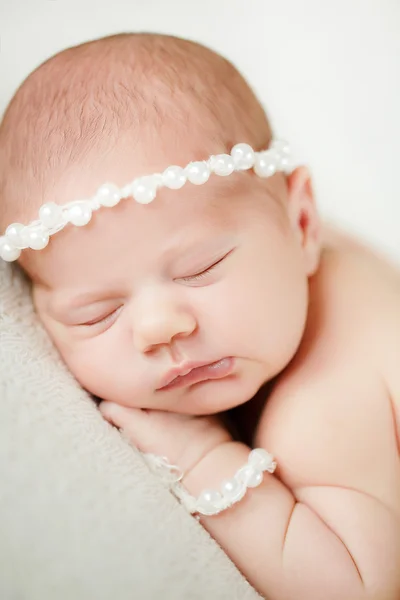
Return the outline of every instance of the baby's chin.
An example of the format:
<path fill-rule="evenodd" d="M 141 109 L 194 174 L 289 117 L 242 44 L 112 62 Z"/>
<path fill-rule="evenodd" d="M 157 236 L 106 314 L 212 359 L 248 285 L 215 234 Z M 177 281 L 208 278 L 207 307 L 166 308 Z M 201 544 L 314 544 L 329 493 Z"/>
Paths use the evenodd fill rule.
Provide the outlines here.
<path fill-rule="evenodd" d="M 224 412 L 239 406 L 251 400 L 265 383 L 268 378 L 264 376 L 250 378 L 232 376 L 224 379 L 200 383 L 198 389 L 193 390 L 192 399 L 189 395 L 186 399 L 187 409 L 185 406 L 185 398 L 179 406 L 178 412 L 185 412 L 185 407 L 189 414 L 198 415 L 219 413 Z"/>
<path fill-rule="evenodd" d="M 153 396 L 147 400 L 142 398 L 133 399 L 132 395 L 127 403 L 123 402 L 125 406 L 147 409 L 160 410 L 196 416 L 209 415 L 225 412 L 240 405 L 244 404 L 253 398 L 268 379 L 262 372 L 249 374 L 233 374 L 221 379 L 205 380 L 179 390 L 172 390 L 164 392 L 159 392 L 157 397 Z M 117 403 L 121 403 L 114 399 Z"/>

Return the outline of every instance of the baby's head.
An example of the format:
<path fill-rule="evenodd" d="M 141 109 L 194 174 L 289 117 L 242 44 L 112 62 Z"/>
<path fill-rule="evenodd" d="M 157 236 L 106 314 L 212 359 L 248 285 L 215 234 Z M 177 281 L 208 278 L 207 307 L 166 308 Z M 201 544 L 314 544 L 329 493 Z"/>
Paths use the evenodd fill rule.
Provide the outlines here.
<path fill-rule="evenodd" d="M 308 281 L 317 269 L 319 257 L 319 227 L 307 170 L 301 166 L 288 174 L 278 172 L 268 178 L 258 177 L 251 169 L 220 177 L 214 175 L 202 186 L 187 184 L 180 189 L 160 188 L 154 201 L 144 206 L 127 197 L 111 208 L 99 208 L 85 227 L 69 225 L 53 236 L 45 250 L 23 250 L 19 262 L 31 278 L 34 302 L 38 315 L 70 370 L 84 387 L 98 397 L 125 405 L 194 414 L 208 414 L 226 410 L 249 400 L 265 382 L 281 372 L 295 355 L 303 335 L 308 311 Z M 48 60 L 27 78 L 12 100 L 0 127 L 0 231 L 13 222 L 27 223 L 37 218 L 39 206 L 50 201 L 59 204 L 93 196 L 101 184 L 111 180 L 120 187 L 140 176 L 163 172 L 169 165 L 183 165 L 227 152 L 237 143 L 248 143 L 257 151 L 267 148 L 271 141 L 271 131 L 263 109 L 244 79 L 229 62 L 203 46 L 168 36 L 145 34 L 127 34 L 98 40 L 65 51 Z M 198 364 L 217 364 L 165 387 L 171 377 Z M 204 374 L 215 379 L 195 381 Z"/>

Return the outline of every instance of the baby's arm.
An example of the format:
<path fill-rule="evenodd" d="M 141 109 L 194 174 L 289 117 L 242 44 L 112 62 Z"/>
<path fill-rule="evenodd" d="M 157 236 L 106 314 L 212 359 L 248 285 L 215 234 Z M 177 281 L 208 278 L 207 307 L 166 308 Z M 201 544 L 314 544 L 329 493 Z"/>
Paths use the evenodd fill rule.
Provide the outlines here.
<path fill-rule="evenodd" d="M 387 398 L 353 398 L 347 413 L 341 414 L 341 408 L 347 404 L 325 395 L 323 402 L 297 394 L 293 406 L 303 407 L 290 415 L 285 411 L 285 419 L 271 417 L 273 422 L 260 440 L 262 445 L 276 457 L 278 464 L 284 467 L 277 476 L 265 473 L 263 482 L 258 488 L 250 489 L 243 500 L 220 515 L 201 518 L 201 522 L 255 587 L 270 600 L 398 600 L 400 596 L 400 491 L 399 460 L 393 440 L 393 430 L 389 430 L 390 421 Z M 194 496 L 206 488 L 218 489 L 222 480 L 231 477 L 247 460 L 249 448 L 242 443 L 230 441 L 212 450 L 182 481 L 185 486 Z M 326 420 L 323 432 L 321 425 Z"/>

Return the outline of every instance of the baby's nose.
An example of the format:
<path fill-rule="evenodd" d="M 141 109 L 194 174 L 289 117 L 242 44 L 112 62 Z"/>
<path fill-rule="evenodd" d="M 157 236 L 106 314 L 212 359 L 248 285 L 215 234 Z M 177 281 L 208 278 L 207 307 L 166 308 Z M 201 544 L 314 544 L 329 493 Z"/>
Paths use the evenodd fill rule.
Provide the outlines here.
<path fill-rule="evenodd" d="M 169 306 L 161 308 L 157 311 L 148 311 L 139 318 L 134 329 L 134 343 L 136 348 L 142 353 L 147 353 L 155 350 L 160 346 L 170 344 L 180 337 L 187 337 L 193 333 L 197 325 L 194 316 L 188 311 Z"/>

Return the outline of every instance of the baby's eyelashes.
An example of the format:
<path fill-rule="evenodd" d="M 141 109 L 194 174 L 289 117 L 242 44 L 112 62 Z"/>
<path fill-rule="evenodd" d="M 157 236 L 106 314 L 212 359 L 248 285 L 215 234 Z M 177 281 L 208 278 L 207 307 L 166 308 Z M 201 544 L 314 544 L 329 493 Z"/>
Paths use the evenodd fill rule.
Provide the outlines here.
<path fill-rule="evenodd" d="M 78 323 L 74 326 L 87 327 L 92 327 L 98 325 L 104 326 L 109 324 L 115 321 L 124 306 L 122 305 L 115 309 L 92 319 L 89 321 Z"/>
<path fill-rule="evenodd" d="M 175 278 L 174 281 L 180 282 L 191 283 L 195 283 L 201 281 L 203 282 L 211 272 L 215 270 L 234 250 L 230 250 L 230 251 L 220 258 L 214 261 L 208 266 L 198 271 L 193 274 L 187 275 L 183 277 Z"/>
<path fill-rule="evenodd" d="M 180 278 L 179 279 L 180 281 L 191 282 L 198 281 L 204 278 L 214 269 L 221 263 L 223 259 L 220 259 L 220 260 L 198 273 Z"/>

